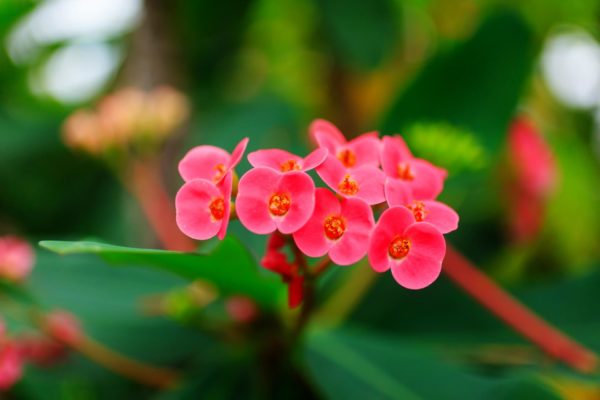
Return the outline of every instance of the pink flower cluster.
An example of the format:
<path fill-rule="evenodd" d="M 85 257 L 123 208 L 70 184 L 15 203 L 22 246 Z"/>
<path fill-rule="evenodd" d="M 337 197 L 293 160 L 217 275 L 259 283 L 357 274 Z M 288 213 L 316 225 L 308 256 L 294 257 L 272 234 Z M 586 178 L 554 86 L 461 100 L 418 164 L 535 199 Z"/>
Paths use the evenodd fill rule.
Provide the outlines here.
<path fill-rule="evenodd" d="M 0 279 L 7 280 L 13 282 L 21 282 L 28 276 L 32 269 L 35 257 L 34 252 L 30 245 L 23 239 L 13 236 L 2 236 L 0 239 Z"/>
<path fill-rule="evenodd" d="M 260 150 L 249 154 L 248 159 L 253 168 L 242 176 L 237 187 L 235 209 L 240 222 L 250 231 L 257 234 L 272 234 L 263 263 L 265 267 L 279 273 L 290 286 L 290 297 L 294 287 L 302 286 L 301 277 L 280 249 L 286 241 L 280 235 L 287 235 L 302 253 L 310 257 L 328 256 L 336 265 L 352 265 L 367 255 L 372 268 L 379 273 L 390 270 L 398 283 L 406 288 L 419 289 L 430 285 L 439 275 L 445 252 L 444 234 L 456 230 L 459 217 L 450 207 L 435 200 L 443 189 L 446 172 L 425 160 L 414 157 L 400 136 L 378 138 L 377 132 L 367 133 L 348 141 L 334 125 L 324 120 L 315 120 L 310 127 L 310 137 L 319 147 L 304 158 L 279 149 Z M 190 151 L 179 164 L 179 171 L 185 181 L 176 198 L 177 222 L 183 232 L 194 239 L 207 239 L 216 235 L 223 239 L 231 211 L 232 178 L 233 168 L 239 161 L 248 142 L 245 138 L 236 148 L 231 156 L 223 150 L 209 146 L 200 146 Z M 329 188 L 317 188 L 309 172 L 313 170 Z M 376 224 L 373 216 L 383 210 Z"/>

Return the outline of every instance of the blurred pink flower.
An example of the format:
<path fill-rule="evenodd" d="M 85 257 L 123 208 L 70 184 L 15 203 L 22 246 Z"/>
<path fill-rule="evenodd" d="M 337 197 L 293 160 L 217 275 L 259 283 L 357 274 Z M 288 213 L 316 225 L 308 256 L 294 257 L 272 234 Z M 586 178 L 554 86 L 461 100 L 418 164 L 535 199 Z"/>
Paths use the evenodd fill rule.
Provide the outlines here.
<path fill-rule="evenodd" d="M 340 202 L 333 193 L 326 189 L 320 188 L 316 190 L 314 212 L 304 227 L 293 234 L 296 245 L 305 254 L 311 257 L 321 257 L 328 253 L 331 260 L 337 265 L 350 265 L 355 263 L 365 256 L 374 222 L 372 210 L 364 201 L 357 199 L 344 199 Z"/>
<path fill-rule="evenodd" d="M 14 282 L 23 281 L 29 274 L 33 266 L 35 256 L 32 248 L 27 242 L 20 238 L 13 236 L 0 237 L 0 277 Z"/>
<path fill-rule="evenodd" d="M 199 240 L 205 240 L 217 236 L 221 240 L 225 237 L 230 217 L 231 209 L 232 172 L 228 172 L 224 178 L 215 183 L 205 179 L 195 179 L 187 181 L 178 192 L 175 199 L 176 211 L 176 221 L 180 230 L 189 237 Z"/>
<path fill-rule="evenodd" d="M 323 163 L 328 153 L 325 149 L 319 148 L 314 151 L 304 158 L 295 155 L 286 151 L 278 149 L 270 149 L 260 150 L 253 152 L 248 155 L 248 160 L 253 167 L 267 167 L 283 173 L 298 171 L 307 171 L 315 168 Z"/>
<path fill-rule="evenodd" d="M 510 129 L 509 140 L 509 147 L 511 156 L 515 170 L 517 180 L 522 189 L 533 195 L 543 197 L 547 196 L 555 186 L 556 178 L 556 167 L 554 157 L 552 151 L 531 121 L 524 117 L 519 117 L 513 121 Z"/>
<path fill-rule="evenodd" d="M 317 119 L 311 123 L 309 130 L 310 138 L 321 147 L 327 149 L 330 155 L 339 160 L 345 168 L 355 168 L 364 166 L 379 167 L 379 162 L 380 142 L 377 136 L 377 132 L 372 132 L 364 134 L 350 141 L 349 142 L 334 124 L 322 119 Z"/>
<path fill-rule="evenodd" d="M 355 198 L 363 200 L 370 205 L 378 204 L 385 201 L 384 190 L 384 183 L 385 177 L 382 171 L 378 167 L 370 165 L 359 166 L 348 170 L 340 161 L 330 154 L 322 164 L 317 169 L 317 173 L 326 184 L 333 190 L 340 195 L 347 198 Z"/>
<path fill-rule="evenodd" d="M 259 311 L 255 302 L 251 299 L 247 297 L 243 296 L 232 296 L 225 301 L 225 306 L 228 313 L 234 321 L 241 323 L 248 323 L 254 320 L 257 316 Z"/>
<path fill-rule="evenodd" d="M 398 180 L 408 187 L 412 193 L 412 197 L 419 200 L 433 200 L 441 193 L 447 173 L 444 169 L 437 167 L 425 160 L 413 157 L 410 151 L 402 138 L 398 136 L 392 137 L 385 136 L 382 140 L 381 162 L 382 168 L 386 175 L 390 178 Z"/>
<path fill-rule="evenodd" d="M 314 209 L 315 195 L 315 186 L 310 176 L 304 172 L 298 171 L 282 174 L 270 168 L 260 167 L 249 170 L 239 181 L 238 194 L 236 201 L 236 209 L 240 222 L 249 230 L 258 234 L 266 234 L 278 230 L 285 234 L 293 233 L 302 227 L 310 217 Z"/>
<path fill-rule="evenodd" d="M 400 285 L 410 289 L 422 289 L 435 281 L 441 272 L 442 262 L 445 255 L 446 245 L 443 235 L 432 225 L 425 222 L 416 222 L 412 212 L 405 207 L 392 207 L 383 212 L 372 234 L 369 246 L 368 255 L 369 261 L 373 269 L 377 272 L 383 272 L 391 269 L 393 277 Z"/>
<path fill-rule="evenodd" d="M 5 391 L 11 388 L 22 376 L 22 367 L 23 361 L 17 346 L 12 342 L 6 339 L 0 342 L 0 391 Z"/>

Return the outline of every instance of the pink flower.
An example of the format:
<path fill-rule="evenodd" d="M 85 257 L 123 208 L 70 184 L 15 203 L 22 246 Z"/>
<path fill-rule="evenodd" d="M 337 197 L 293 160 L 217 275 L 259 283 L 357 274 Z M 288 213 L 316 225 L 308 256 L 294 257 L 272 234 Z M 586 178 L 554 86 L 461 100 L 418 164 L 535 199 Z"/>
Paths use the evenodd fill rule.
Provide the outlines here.
<path fill-rule="evenodd" d="M 0 341 L 0 391 L 5 391 L 11 388 L 22 376 L 22 367 L 23 361 L 18 348 L 12 341 L 7 339 Z"/>
<path fill-rule="evenodd" d="M 330 154 L 322 164 L 317 169 L 318 174 L 328 186 L 341 196 L 348 198 L 355 197 L 364 201 L 371 206 L 385 201 L 384 190 L 384 183 L 385 177 L 382 171 L 377 167 L 366 165 L 347 170 L 342 163 Z"/>
<path fill-rule="evenodd" d="M 230 171 L 239 163 L 248 144 L 248 138 L 244 138 L 237 145 L 231 155 L 224 150 L 217 147 L 208 145 L 198 146 L 190 150 L 179 163 L 179 172 L 181 176 L 186 182 L 195 179 L 205 179 L 217 183 Z"/>
<path fill-rule="evenodd" d="M 270 168 L 259 167 L 249 171 L 239 180 L 238 193 L 236 204 L 236 210 L 241 223 L 249 230 L 258 234 L 266 234 L 278 230 L 282 233 L 287 234 L 293 233 L 302 227 L 310 217 L 314 208 L 315 194 L 315 186 L 309 175 L 299 171 L 282 174 Z"/>
<path fill-rule="evenodd" d="M 285 173 L 295 171 L 307 171 L 313 169 L 323 163 L 328 153 L 326 149 L 321 148 L 314 151 L 304 158 L 295 155 L 283 150 L 277 149 L 271 149 L 261 150 L 253 152 L 248 155 L 248 160 L 253 167 L 267 167 Z"/>
<path fill-rule="evenodd" d="M 410 151 L 402 138 L 398 136 L 392 137 L 387 136 L 382 139 L 381 164 L 383 170 L 388 177 L 402 181 L 412 192 L 413 197 L 422 200 L 430 200 L 434 199 L 441 193 L 446 175 L 446 171 L 433 165 L 427 161 L 413 157 Z"/>
<path fill-rule="evenodd" d="M 426 222 L 431 224 L 443 234 L 456 230 L 458 227 L 459 216 L 453 209 L 443 203 L 431 200 L 415 200 L 409 187 L 399 180 L 387 178 L 385 186 L 385 191 L 387 202 L 390 207 L 403 206 L 412 212 L 415 222 Z"/>
<path fill-rule="evenodd" d="M 510 151 L 516 170 L 518 182 L 523 190 L 540 197 L 544 197 L 550 193 L 555 185 L 556 177 L 556 167 L 553 154 L 548 145 L 532 123 L 527 119 L 522 117 L 514 120 L 510 128 L 509 143 Z"/>
<path fill-rule="evenodd" d="M 223 179 L 216 183 L 203 179 L 194 179 L 186 182 L 178 192 L 175 199 L 176 209 L 176 221 L 179 229 L 189 237 L 199 240 L 205 240 L 216 236 L 222 240 L 226 234 L 230 216 L 231 208 L 232 172 L 228 172 Z"/>
<path fill-rule="evenodd" d="M 329 153 L 339 160 L 345 168 L 354 168 L 362 166 L 366 166 L 379 167 L 379 162 L 380 143 L 376 132 L 372 132 L 364 134 L 348 142 L 338 128 L 326 120 L 318 119 L 313 121 L 309 129 L 311 138 L 321 147 L 327 149 Z"/>
<path fill-rule="evenodd" d="M 259 310 L 255 302 L 250 298 L 243 296 L 233 296 L 228 298 L 225 302 L 225 307 L 228 313 L 233 320 L 239 323 L 249 323 L 256 319 L 259 313 Z"/>
<path fill-rule="evenodd" d="M 340 202 L 328 189 L 318 188 L 315 194 L 315 210 L 305 226 L 293 234 L 296 244 L 302 252 L 311 257 L 321 257 L 328 253 L 334 263 L 340 265 L 350 265 L 356 263 L 366 255 L 370 234 L 374 224 L 372 210 L 364 201 L 357 199 L 344 199 Z"/>
<path fill-rule="evenodd" d="M 30 245 L 25 241 L 17 237 L 11 236 L 0 237 L 0 277 L 12 281 L 16 282 L 24 280 L 30 274 L 34 261 L 34 253 Z"/>
<path fill-rule="evenodd" d="M 383 212 L 372 234 L 368 252 L 369 263 L 376 272 L 383 272 L 391 269 L 393 277 L 400 285 L 410 289 L 420 289 L 426 287 L 436 280 L 440 273 L 446 248 L 444 237 L 434 226 L 425 222 L 416 222 L 412 213 L 405 207 L 392 207 Z"/>

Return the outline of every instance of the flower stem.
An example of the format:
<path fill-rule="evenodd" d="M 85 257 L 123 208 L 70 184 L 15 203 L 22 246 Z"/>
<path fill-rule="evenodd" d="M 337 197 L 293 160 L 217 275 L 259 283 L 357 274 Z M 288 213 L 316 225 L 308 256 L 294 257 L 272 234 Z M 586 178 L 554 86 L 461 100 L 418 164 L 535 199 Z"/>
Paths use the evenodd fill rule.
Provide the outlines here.
<path fill-rule="evenodd" d="M 83 354 L 97 363 L 118 374 L 143 384 L 163 388 L 173 387 L 178 382 L 179 378 L 177 373 L 168 369 L 151 366 L 129 358 L 108 348 L 88 337 L 84 337 L 74 343 L 68 343 L 73 349 Z"/>
<path fill-rule="evenodd" d="M 166 249 L 181 251 L 191 251 L 195 250 L 195 243 L 187 237 L 180 231 L 175 222 L 175 210 L 167 192 L 163 185 L 158 166 L 155 161 L 147 161 L 143 162 L 135 161 L 131 167 L 130 173 L 124 180 L 126 186 L 135 197 L 142 209 L 145 215 L 160 241 Z"/>
<path fill-rule="evenodd" d="M 581 372 L 592 372 L 598 367 L 598 359 L 595 353 L 579 344 L 551 325 L 526 307 L 495 283 L 455 249 L 449 246 L 447 252 L 443 269 L 448 277 L 482 305 L 489 310 L 513 329 L 522 335 L 548 354 Z"/>

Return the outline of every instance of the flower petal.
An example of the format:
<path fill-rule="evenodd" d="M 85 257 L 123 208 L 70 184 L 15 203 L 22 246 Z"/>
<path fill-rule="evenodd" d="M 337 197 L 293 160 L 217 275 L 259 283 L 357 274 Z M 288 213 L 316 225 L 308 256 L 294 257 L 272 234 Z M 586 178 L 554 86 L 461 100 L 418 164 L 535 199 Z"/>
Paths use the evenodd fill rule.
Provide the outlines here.
<path fill-rule="evenodd" d="M 325 220 L 328 216 L 340 214 L 341 210 L 340 203 L 333 193 L 324 188 L 317 188 L 315 192 L 315 207 L 312 215 L 306 224 L 292 235 L 296 244 L 304 254 L 310 257 L 320 257 L 326 254 L 333 243 L 325 238 L 324 225 Z"/>
<path fill-rule="evenodd" d="M 399 261 L 393 262 L 392 271 L 394 278 L 400 285 L 409 289 L 421 289 L 429 285 L 435 281 L 441 272 L 442 262 L 445 254 L 446 246 L 443 235 L 435 229 L 432 225 L 425 223 L 415 223 L 406 230 L 405 235 L 412 245 L 407 256 L 403 259 Z"/>
<path fill-rule="evenodd" d="M 224 167 L 229 165 L 231 157 L 226 151 L 218 147 L 207 145 L 202 146 L 198 146 L 190 150 L 183 158 L 180 162 L 178 167 L 180 175 L 186 182 L 195 179 L 205 179 L 211 181 L 220 173 L 217 167 L 220 163 Z"/>
<path fill-rule="evenodd" d="M 402 137 L 398 136 L 385 136 L 382 138 L 381 159 L 381 165 L 383 170 L 387 176 L 393 177 L 397 177 L 397 167 L 400 162 L 406 162 L 413 158 L 412 154 Z"/>
<path fill-rule="evenodd" d="M 323 163 L 327 157 L 328 153 L 328 150 L 324 148 L 318 148 L 305 157 L 302 163 L 302 167 L 303 171 L 308 171 L 313 169 L 317 167 Z"/>
<path fill-rule="evenodd" d="M 217 237 L 222 241 L 226 235 L 230 217 L 231 211 L 231 199 L 233 176 L 233 174 L 230 170 L 225 176 L 219 183 L 217 186 L 221 192 L 223 196 L 224 200 L 224 215 L 221 226 L 218 232 Z"/>
<path fill-rule="evenodd" d="M 422 201 L 425 206 L 426 215 L 423 221 L 432 224 L 440 233 L 445 234 L 453 231 L 458 228 L 459 216 L 452 208 L 443 203 L 435 201 Z"/>
<path fill-rule="evenodd" d="M 346 173 L 346 170 L 343 165 L 335 156 L 330 153 L 322 164 L 316 168 L 316 172 L 327 185 L 337 193 L 339 189 L 338 187 L 339 183 L 344 177 Z"/>
<path fill-rule="evenodd" d="M 337 127 L 328 121 L 321 119 L 317 119 L 312 122 L 309 128 L 309 132 L 311 139 L 321 147 L 326 148 L 330 153 L 334 154 L 337 147 L 346 143 L 346 140 L 344 136 Z"/>
<path fill-rule="evenodd" d="M 278 149 L 265 149 L 263 150 L 259 150 L 248 154 L 248 160 L 253 167 L 267 167 L 275 170 L 281 172 L 281 165 L 290 160 L 301 162 L 302 158 L 284 150 Z"/>
<path fill-rule="evenodd" d="M 418 200 L 430 200 L 434 199 L 442 192 L 445 178 L 447 174 L 445 170 L 437 167 L 425 160 L 415 158 L 410 161 L 410 168 L 413 169 L 415 177 L 410 183 L 414 198 Z"/>
<path fill-rule="evenodd" d="M 232 169 L 235 168 L 240 161 L 247 147 L 248 141 L 249 143 L 249 138 L 246 137 L 241 140 L 236 146 L 231 154 L 230 160 L 228 165 L 228 169 Z"/>
<path fill-rule="evenodd" d="M 372 205 L 381 203 L 385 201 L 384 186 L 385 176 L 382 171 L 378 168 L 370 166 L 364 166 L 352 170 L 350 175 L 357 181 L 359 189 L 355 197 L 364 200 L 367 204 Z"/>
<path fill-rule="evenodd" d="M 185 183 L 178 192 L 176 196 L 176 222 L 181 231 L 188 236 L 198 240 L 206 240 L 216 235 L 222 224 L 222 220 L 214 220 L 211 215 L 209 205 L 212 200 L 223 195 L 221 191 L 211 182 L 204 179 L 195 179 Z"/>
<path fill-rule="evenodd" d="M 366 133 L 356 138 L 349 142 L 347 147 L 354 152 L 356 159 L 355 167 L 367 165 L 375 167 L 379 167 L 380 161 L 380 157 L 381 143 L 378 138 L 376 131 L 371 133 Z"/>
<path fill-rule="evenodd" d="M 406 182 L 399 179 L 388 178 L 386 180 L 384 189 L 387 202 L 390 207 L 399 206 L 405 206 L 409 204 L 413 201 L 412 189 L 410 184 Z"/>

